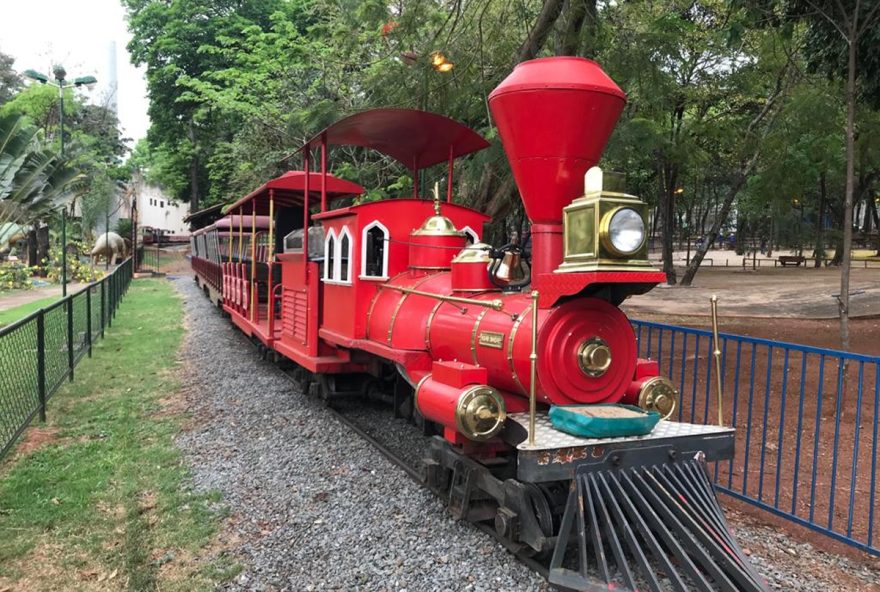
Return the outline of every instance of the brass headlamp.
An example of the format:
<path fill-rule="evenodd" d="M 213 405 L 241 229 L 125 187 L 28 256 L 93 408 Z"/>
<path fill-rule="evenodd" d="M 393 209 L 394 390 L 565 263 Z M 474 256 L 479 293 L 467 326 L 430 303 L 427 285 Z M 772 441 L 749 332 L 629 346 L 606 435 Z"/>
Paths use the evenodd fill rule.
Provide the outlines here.
<path fill-rule="evenodd" d="M 575 200 L 563 210 L 563 236 L 564 260 L 556 272 L 582 272 L 602 270 L 629 270 L 649 267 L 646 233 L 648 208 L 646 204 L 634 196 L 619 192 L 606 191 L 603 187 L 603 171 L 598 167 L 593 167 L 585 174 L 585 192 L 583 196 Z"/>

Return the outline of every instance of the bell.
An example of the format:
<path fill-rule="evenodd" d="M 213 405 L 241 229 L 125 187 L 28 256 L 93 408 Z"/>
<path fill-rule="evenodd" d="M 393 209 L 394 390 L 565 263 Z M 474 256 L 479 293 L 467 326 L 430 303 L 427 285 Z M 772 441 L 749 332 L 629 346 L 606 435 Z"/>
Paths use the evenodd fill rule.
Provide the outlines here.
<path fill-rule="evenodd" d="M 521 280 L 525 277 L 521 263 L 521 254 L 513 252 L 505 252 L 501 262 L 495 275 L 497 281 L 504 283 L 509 283 Z"/>

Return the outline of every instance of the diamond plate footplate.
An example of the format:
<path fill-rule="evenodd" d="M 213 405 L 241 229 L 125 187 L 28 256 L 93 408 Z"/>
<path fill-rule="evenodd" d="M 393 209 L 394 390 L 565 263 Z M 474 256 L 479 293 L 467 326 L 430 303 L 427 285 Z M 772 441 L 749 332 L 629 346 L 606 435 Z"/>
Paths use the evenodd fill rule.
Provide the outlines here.
<path fill-rule="evenodd" d="M 520 450 L 542 450 L 583 446 L 605 445 L 628 442 L 637 442 L 673 438 L 723 434 L 728 433 L 732 434 L 736 431 L 729 427 L 695 424 L 667 421 L 660 421 L 652 432 L 646 435 L 611 438 L 584 438 L 575 436 L 556 430 L 547 415 L 541 414 L 536 416 L 536 425 L 535 446 L 529 446 L 526 440 L 516 446 Z M 508 415 L 508 419 L 520 425 L 523 429 L 528 430 L 528 413 L 516 413 Z"/>

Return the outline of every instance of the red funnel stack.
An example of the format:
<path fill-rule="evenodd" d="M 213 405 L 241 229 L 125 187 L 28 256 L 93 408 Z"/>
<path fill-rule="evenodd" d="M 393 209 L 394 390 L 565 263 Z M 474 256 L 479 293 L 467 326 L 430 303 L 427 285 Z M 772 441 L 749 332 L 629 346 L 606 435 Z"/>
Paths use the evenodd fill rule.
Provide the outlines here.
<path fill-rule="evenodd" d="M 595 62 L 584 58 L 570 57 L 551 57 L 522 62 L 489 96 L 490 109 L 497 126 L 528 216 L 532 223 L 533 273 L 550 273 L 562 262 L 561 225 L 563 208 L 583 194 L 583 178 L 586 171 L 597 163 L 625 104 L 625 94 Z"/>

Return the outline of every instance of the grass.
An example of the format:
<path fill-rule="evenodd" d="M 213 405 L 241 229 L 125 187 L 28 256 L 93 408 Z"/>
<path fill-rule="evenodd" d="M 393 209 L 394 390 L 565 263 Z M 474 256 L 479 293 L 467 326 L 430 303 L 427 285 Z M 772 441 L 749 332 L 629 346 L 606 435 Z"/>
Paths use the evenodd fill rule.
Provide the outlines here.
<path fill-rule="evenodd" d="M 221 516 L 215 496 L 197 494 L 187 487 L 188 472 L 173 441 L 185 419 L 176 374 L 180 367 L 176 356 L 184 333 L 181 303 L 168 284 L 158 279 L 134 281 L 106 338 L 95 343 L 94 356 L 77 366 L 75 381 L 62 387 L 49 403 L 49 422 L 30 428 L 17 452 L 0 466 L 0 589 L 78 590 L 207 590 L 235 574 L 237 567 L 221 553 L 211 551 Z M 40 446 L 27 450 L 34 441 L 43 441 Z"/>
<path fill-rule="evenodd" d="M 10 324 L 44 307 L 49 305 L 58 300 L 61 296 L 52 296 L 32 301 L 15 307 L 0 311 L 0 327 Z"/>

